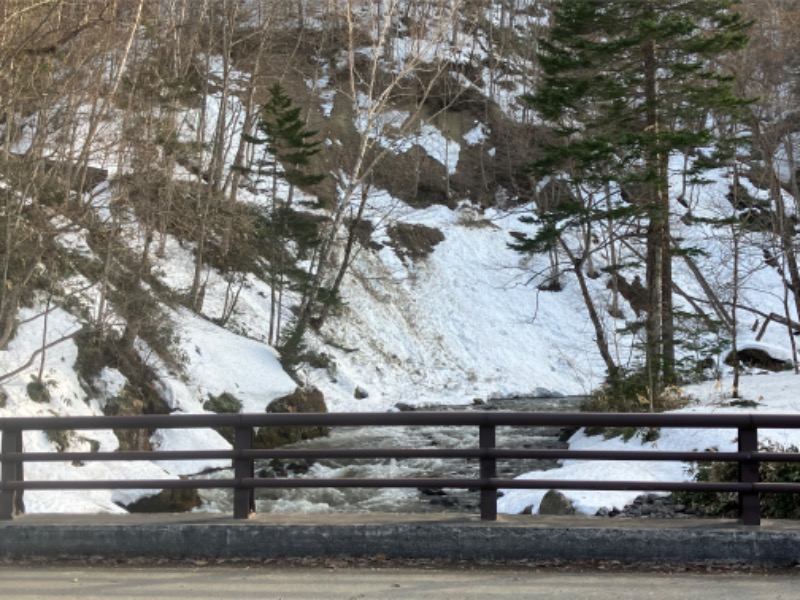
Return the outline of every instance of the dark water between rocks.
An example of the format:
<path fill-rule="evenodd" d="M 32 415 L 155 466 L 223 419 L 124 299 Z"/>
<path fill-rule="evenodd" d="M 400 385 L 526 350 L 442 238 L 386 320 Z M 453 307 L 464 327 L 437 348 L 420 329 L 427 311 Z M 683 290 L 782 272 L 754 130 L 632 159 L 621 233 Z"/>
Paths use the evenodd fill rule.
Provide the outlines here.
<path fill-rule="evenodd" d="M 256 490 L 256 512 L 261 513 L 277 512 L 308 513 L 331 512 L 379 512 L 402 513 L 453 512 L 477 512 L 478 492 L 454 489 L 325 489 L 300 489 Z M 263 476 L 276 476 L 322 478 L 346 477 L 357 478 L 398 477 L 478 477 L 478 460 L 452 459 L 348 460 L 322 460 L 309 464 L 287 464 L 264 461 L 256 464 L 256 472 Z M 337 428 L 328 437 L 286 446 L 292 448 L 457 448 L 478 447 L 478 428 L 409 427 Z M 556 398 L 523 398 L 490 400 L 483 404 L 466 406 L 423 406 L 416 409 L 443 411 L 472 410 L 543 412 L 564 412 L 577 410 L 584 397 L 560 397 Z M 552 427 L 499 427 L 497 431 L 497 446 L 511 449 L 534 448 L 561 448 L 567 445 L 560 438 L 563 430 Z M 498 465 L 498 476 L 510 478 L 527 471 L 548 469 L 557 466 L 554 461 L 534 460 L 500 461 Z M 231 492 L 227 490 L 201 491 L 205 510 L 231 512 Z M 213 476 L 230 477 L 230 472 L 222 471 Z"/>

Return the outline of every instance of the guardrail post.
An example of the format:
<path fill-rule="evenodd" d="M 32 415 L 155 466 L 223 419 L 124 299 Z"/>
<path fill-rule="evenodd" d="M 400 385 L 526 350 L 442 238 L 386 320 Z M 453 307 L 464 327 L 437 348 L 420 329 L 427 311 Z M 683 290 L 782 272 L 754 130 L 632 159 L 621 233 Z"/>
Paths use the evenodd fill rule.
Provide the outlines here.
<path fill-rule="evenodd" d="M 233 506 L 234 519 L 246 519 L 255 511 L 254 488 L 248 488 L 237 485 L 234 489 Z M 234 450 L 240 453 L 244 450 L 252 449 L 254 435 L 252 426 L 236 426 L 234 433 Z M 233 461 L 234 477 L 238 483 L 242 479 L 254 477 L 253 459 L 244 458 L 239 453 Z"/>
<path fill-rule="evenodd" d="M 24 514 L 23 490 L 7 489 L 6 484 L 24 480 L 22 462 L 12 462 L 2 459 L 8 454 L 22 452 L 22 430 L 3 430 L 0 458 L 2 464 L 0 476 L 3 486 L 0 495 L 0 520 L 10 520 L 16 515 Z"/>
<path fill-rule="evenodd" d="M 761 521 L 760 508 L 760 497 L 758 492 L 752 491 L 748 492 L 739 492 L 739 500 L 740 518 L 741 524 L 759 526 Z M 750 454 L 758 452 L 758 430 L 754 427 L 739 427 L 738 432 L 738 452 Z M 738 477 L 740 483 L 757 483 L 759 479 L 759 461 L 746 459 L 738 462 Z"/>
<path fill-rule="evenodd" d="M 481 520 L 486 521 L 493 521 L 497 520 L 497 489 L 486 487 L 482 485 L 480 492 L 480 506 Z M 496 445 L 496 429 L 494 425 L 479 425 L 479 446 L 481 450 L 494 449 Z M 480 458 L 480 477 L 482 480 L 495 478 L 497 474 L 496 459 L 493 457 L 484 456 Z"/>

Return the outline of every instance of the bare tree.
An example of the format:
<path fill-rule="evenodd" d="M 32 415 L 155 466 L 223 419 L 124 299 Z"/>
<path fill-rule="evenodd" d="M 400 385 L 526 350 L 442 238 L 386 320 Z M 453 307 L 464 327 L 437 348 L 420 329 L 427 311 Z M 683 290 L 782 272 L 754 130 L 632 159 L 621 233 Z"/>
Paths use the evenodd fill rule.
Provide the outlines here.
<path fill-rule="evenodd" d="M 331 261 L 347 217 L 360 220 L 370 195 L 361 189 L 369 184 L 369 178 L 376 167 L 393 149 L 390 139 L 399 139 L 418 128 L 423 107 L 436 80 L 446 73 L 446 62 L 430 58 L 447 52 L 461 1 L 427 0 L 414 3 L 412 17 L 419 28 L 411 30 L 405 52 L 396 51 L 396 44 L 391 43 L 404 4 L 396 0 L 371 1 L 345 0 L 342 14 L 336 16 L 345 23 L 347 35 L 347 83 L 343 93 L 346 97 L 359 133 L 356 146 L 335 174 L 337 193 L 328 230 L 323 239 L 313 266 L 311 283 L 298 312 L 297 329 L 303 332 L 314 319 L 318 326 L 327 314 L 327 307 L 315 318 L 319 293 L 330 274 L 334 273 L 332 292 L 337 292 L 351 259 L 352 243 L 344 245 L 348 251 L 335 264 Z M 395 101 L 410 79 L 417 83 L 416 96 L 412 107 L 399 123 L 393 110 Z M 369 36 L 370 44 L 364 47 L 362 40 L 365 34 Z"/>
<path fill-rule="evenodd" d="M 754 21 L 750 44 L 745 52 L 728 66 L 737 76 L 737 80 L 745 93 L 758 99 L 751 109 L 752 142 L 757 155 L 746 175 L 759 187 L 769 190 L 774 207 L 773 232 L 780 246 L 782 270 L 781 278 L 790 294 L 795 315 L 800 315 L 800 267 L 796 259 L 797 247 L 791 215 L 800 205 L 797 183 L 797 165 L 794 159 L 794 149 L 800 136 L 800 113 L 797 109 L 800 91 L 800 83 L 796 75 L 800 60 L 796 50 L 800 41 L 800 6 L 789 0 L 750 0 L 743 3 L 743 12 Z M 786 207 L 787 196 L 793 200 L 794 207 Z"/>
<path fill-rule="evenodd" d="M 118 43 L 110 31 L 125 30 L 114 18 L 120 15 L 118 4 L 111 0 L 84 2 L 53 1 L 46 2 L 5 2 L 0 5 L 0 118 L 3 146 L 0 150 L 0 171 L 3 176 L 2 249 L 3 267 L 0 286 L 0 347 L 4 347 L 10 337 L 20 299 L 29 292 L 45 253 L 53 251 L 52 241 L 55 230 L 48 210 L 67 211 L 73 194 L 81 194 L 89 179 L 88 158 L 99 119 L 98 100 L 103 81 L 99 67 L 102 55 Z M 87 122 L 89 133 L 82 140 L 77 134 Z M 86 105 L 94 107 L 87 116 Z"/>

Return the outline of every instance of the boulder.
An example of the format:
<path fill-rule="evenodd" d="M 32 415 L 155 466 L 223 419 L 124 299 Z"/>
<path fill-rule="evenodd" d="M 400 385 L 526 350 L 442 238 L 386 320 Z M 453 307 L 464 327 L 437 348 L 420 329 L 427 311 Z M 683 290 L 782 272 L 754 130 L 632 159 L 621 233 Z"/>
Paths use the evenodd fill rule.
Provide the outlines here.
<path fill-rule="evenodd" d="M 191 488 L 168 488 L 152 496 L 146 496 L 124 507 L 127 510 L 132 513 L 171 513 L 190 512 L 192 509 L 201 506 L 201 501 L 197 489 Z"/>
<path fill-rule="evenodd" d="M 266 427 L 258 429 L 254 442 L 254 448 L 267 449 L 274 448 L 304 440 L 327 436 L 330 428 L 324 427 Z M 328 413 L 322 392 L 314 387 L 298 388 L 291 394 L 275 400 L 266 409 L 267 413 Z"/>
<path fill-rule="evenodd" d="M 746 347 L 738 349 L 735 354 L 732 352 L 727 355 L 724 361 L 727 365 L 733 365 L 736 358 L 743 366 L 777 372 L 791 369 L 792 365 L 789 361 L 773 356 L 764 348 Z"/>
<path fill-rule="evenodd" d="M 543 496 L 539 509 L 539 514 L 544 515 L 570 515 L 575 514 L 575 510 L 571 501 L 560 491 L 551 489 Z"/>

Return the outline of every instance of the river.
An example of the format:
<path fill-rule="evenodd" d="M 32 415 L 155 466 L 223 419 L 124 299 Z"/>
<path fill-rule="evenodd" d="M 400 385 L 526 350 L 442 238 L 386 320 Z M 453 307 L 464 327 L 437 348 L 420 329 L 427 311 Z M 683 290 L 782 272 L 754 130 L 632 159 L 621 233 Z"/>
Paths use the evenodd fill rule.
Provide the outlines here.
<path fill-rule="evenodd" d="M 316 489 L 256 489 L 256 513 L 380 512 L 399 513 L 454 512 L 477 512 L 478 492 L 458 489 Z M 313 477 L 318 478 L 347 477 L 362 478 L 385 477 L 478 477 L 478 460 L 453 459 L 349 460 L 322 460 L 311 463 L 288 464 L 265 461 L 256 462 L 256 474 L 263 476 Z M 406 427 L 354 428 L 334 428 L 330 436 L 286 446 L 290 448 L 458 448 L 478 446 L 478 428 Z M 423 406 L 417 410 L 490 410 L 540 412 L 572 411 L 578 409 L 584 397 L 560 397 L 556 398 L 523 398 L 490 400 L 483 404 L 466 406 Z M 497 446 L 505 448 L 562 448 L 567 444 L 560 439 L 562 430 L 551 427 L 503 427 L 497 429 Z M 557 466 L 554 461 L 536 460 L 498 460 L 498 477 L 510 477 L 532 470 L 544 470 Z M 230 490 L 201 490 L 202 511 L 232 512 Z M 207 476 L 229 478 L 232 472 L 225 470 Z"/>

